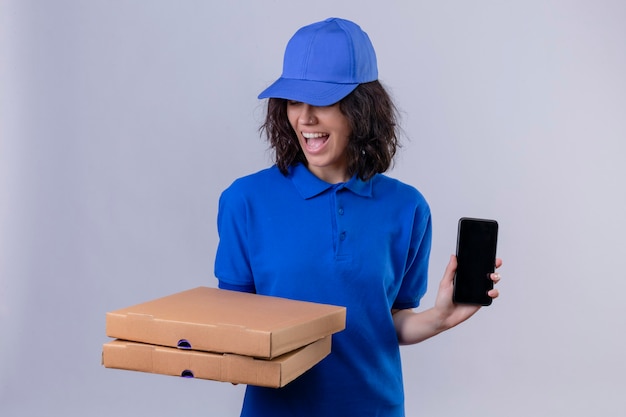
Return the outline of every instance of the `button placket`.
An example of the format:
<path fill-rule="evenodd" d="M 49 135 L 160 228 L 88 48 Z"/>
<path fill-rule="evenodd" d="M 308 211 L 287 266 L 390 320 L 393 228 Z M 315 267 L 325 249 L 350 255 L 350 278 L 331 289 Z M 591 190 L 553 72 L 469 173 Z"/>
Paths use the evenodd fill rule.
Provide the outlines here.
<path fill-rule="evenodd" d="M 344 219 L 345 212 L 342 195 L 346 191 L 343 189 L 338 189 L 336 195 L 336 202 L 337 206 L 336 210 L 337 216 L 337 221 L 338 229 L 337 227 L 338 237 L 338 241 L 340 244 L 346 240 L 347 234 L 344 223 L 345 217 Z M 342 246 L 341 244 L 338 249 L 338 253 L 343 253 Z"/>

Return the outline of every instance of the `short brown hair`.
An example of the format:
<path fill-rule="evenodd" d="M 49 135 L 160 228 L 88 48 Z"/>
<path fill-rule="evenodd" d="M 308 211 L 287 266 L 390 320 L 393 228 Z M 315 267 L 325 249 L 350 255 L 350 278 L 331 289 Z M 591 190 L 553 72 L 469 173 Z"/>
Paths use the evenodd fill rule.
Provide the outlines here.
<path fill-rule="evenodd" d="M 379 81 L 360 84 L 347 96 L 339 102 L 341 112 L 348 118 L 351 129 L 351 134 L 347 148 L 348 172 L 350 176 L 356 174 L 361 180 L 368 180 L 376 174 L 386 172 L 391 165 L 397 149 L 399 147 L 397 127 L 397 110 L 389 95 Z M 289 167 L 300 162 L 306 165 L 307 161 L 300 147 L 296 134 L 290 124 L 287 115 L 287 99 L 270 98 L 268 102 L 266 118 L 260 130 L 265 132 L 268 140 L 275 153 L 275 163 L 283 174 L 287 173 Z"/>

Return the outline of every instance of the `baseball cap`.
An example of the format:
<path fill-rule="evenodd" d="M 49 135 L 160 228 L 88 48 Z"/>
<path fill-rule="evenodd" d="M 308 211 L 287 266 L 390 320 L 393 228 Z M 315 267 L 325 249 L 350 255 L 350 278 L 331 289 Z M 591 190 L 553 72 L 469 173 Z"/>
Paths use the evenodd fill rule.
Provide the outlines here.
<path fill-rule="evenodd" d="M 368 35 L 356 24 L 348 20 L 337 18 L 329 18 L 323 21 L 314 23 L 300 28 L 289 41 L 284 55 L 282 76 L 261 93 L 257 98 L 279 98 L 298 101 L 317 106 L 331 105 L 339 101 L 349 94 L 360 84 L 377 80 L 378 74 L 376 54 Z"/>

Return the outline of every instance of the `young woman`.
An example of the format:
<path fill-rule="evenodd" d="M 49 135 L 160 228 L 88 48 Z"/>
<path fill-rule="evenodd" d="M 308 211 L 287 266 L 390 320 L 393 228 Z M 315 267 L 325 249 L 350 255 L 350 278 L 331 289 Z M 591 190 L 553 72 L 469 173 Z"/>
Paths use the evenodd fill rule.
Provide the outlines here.
<path fill-rule="evenodd" d="M 413 187 L 384 175 L 392 162 L 398 145 L 395 107 L 378 79 L 376 56 L 367 34 L 354 22 L 333 18 L 303 27 L 292 37 L 286 48 L 282 76 L 258 97 L 269 98 L 266 120 L 262 127 L 275 153 L 276 165 L 235 181 L 220 197 L 218 220 L 219 242 L 214 269 L 220 288 L 336 305 L 347 306 L 346 330 L 334 335 L 330 356 L 282 389 L 248 386 L 241 415 L 246 416 L 389 417 L 404 416 L 404 399 L 399 344 L 415 344 L 463 322 L 477 312 L 478 307 L 452 303 L 452 284 L 457 260 L 452 256 L 440 284 L 434 308 L 414 312 L 426 290 L 431 239 L 431 212 L 425 198 Z M 494 298 L 499 295 L 496 288 L 488 294 Z M 491 275 L 495 283 L 499 280 L 498 273 Z"/>

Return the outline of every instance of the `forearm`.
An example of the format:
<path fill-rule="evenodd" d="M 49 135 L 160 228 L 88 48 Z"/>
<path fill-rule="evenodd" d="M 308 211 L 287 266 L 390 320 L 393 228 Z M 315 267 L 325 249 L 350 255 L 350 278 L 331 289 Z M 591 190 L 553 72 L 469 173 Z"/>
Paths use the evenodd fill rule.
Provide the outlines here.
<path fill-rule="evenodd" d="M 444 331 L 450 328 L 450 327 L 434 307 L 420 312 L 415 312 L 412 310 L 397 310 L 393 311 L 393 318 L 398 340 L 401 345 L 407 345 L 419 343 Z"/>

